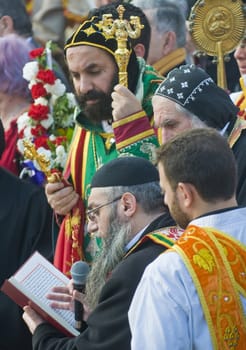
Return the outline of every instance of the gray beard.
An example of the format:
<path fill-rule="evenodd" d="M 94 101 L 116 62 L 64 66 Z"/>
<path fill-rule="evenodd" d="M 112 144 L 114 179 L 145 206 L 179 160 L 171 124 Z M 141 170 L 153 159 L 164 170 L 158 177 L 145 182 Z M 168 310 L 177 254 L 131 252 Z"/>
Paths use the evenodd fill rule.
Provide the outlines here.
<path fill-rule="evenodd" d="M 110 226 L 108 231 L 108 235 L 103 241 L 102 248 L 97 258 L 93 262 L 91 270 L 87 278 L 86 285 L 85 297 L 85 301 L 91 311 L 97 306 L 100 294 L 103 287 L 113 269 L 114 269 L 123 258 L 125 254 L 125 248 L 126 244 L 130 241 L 131 233 L 131 226 L 130 222 L 118 222 L 117 213 L 111 221 L 110 219 Z"/>

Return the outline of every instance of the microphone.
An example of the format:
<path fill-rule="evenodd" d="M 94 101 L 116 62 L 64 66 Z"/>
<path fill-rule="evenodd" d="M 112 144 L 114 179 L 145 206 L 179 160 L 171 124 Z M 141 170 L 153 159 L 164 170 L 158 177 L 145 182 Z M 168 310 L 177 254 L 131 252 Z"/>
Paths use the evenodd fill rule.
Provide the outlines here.
<path fill-rule="evenodd" d="M 73 281 L 73 285 L 74 289 L 80 292 L 84 292 L 86 279 L 90 269 L 88 264 L 86 262 L 82 261 L 77 261 L 72 265 L 71 270 L 71 274 Z M 75 328 L 80 331 L 82 329 L 83 317 L 83 304 L 76 300 L 75 301 L 74 307 L 75 313 Z"/>

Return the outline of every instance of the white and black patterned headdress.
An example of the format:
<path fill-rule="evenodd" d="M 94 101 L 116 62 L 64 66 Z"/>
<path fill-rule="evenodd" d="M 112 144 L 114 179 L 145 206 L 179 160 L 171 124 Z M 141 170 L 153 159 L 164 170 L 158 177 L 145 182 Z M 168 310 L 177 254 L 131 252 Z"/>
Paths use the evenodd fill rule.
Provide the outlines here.
<path fill-rule="evenodd" d="M 156 91 L 155 95 L 163 96 L 177 103 L 195 115 L 209 126 L 214 128 L 221 129 L 229 122 L 235 118 L 239 109 L 234 105 L 229 96 L 224 90 L 217 86 L 211 77 L 202 69 L 194 65 L 185 65 L 174 69 L 169 73 L 167 77 L 160 85 Z"/>

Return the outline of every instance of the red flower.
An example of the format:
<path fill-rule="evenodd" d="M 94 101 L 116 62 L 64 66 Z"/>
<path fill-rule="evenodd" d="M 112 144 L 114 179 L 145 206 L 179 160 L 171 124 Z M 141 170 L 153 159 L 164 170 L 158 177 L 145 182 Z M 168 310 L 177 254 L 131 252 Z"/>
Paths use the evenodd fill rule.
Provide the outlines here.
<path fill-rule="evenodd" d="M 52 175 L 54 173 L 61 174 L 60 170 L 57 168 L 52 168 L 51 171 Z"/>
<path fill-rule="evenodd" d="M 39 137 L 38 137 L 33 141 L 36 148 L 37 149 L 41 147 L 46 148 L 44 149 L 49 149 L 48 142 L 47 144 L 48 138 L 48 136 L 41 136 Z"/>
<path fill-rule="evenodd" d="M 24 129 L 20 130 L 20 132 L 18 133 L 18 137 L 19 139 L 23 139 L 24 137 Z"/>
<path fill-rule="evenodd" d="M 37 125 L 37 126 L 31 129 L 31 132 L 33 136 L 37 137 L 42 135 L 46 133 L 46 129 L 41 125 Z"/>
<path fill-rule="evenodd" d="M 39 104 L 37 105 L 32 104 L 29 109 L 28 114 L 30 117 L 37 121 L 42 121 L 40 120 L 48 119 L 48 116 L 49 108 L 50 107 Z"/>
<path fill-rule="evenodd" d="M 54 84 L 56 79 L 55 75 L 53 71 L 49 69 L 40 69 L 37 75 L 37 78 L 44 82 L 45 83 L 52 85 Z"/>
<path fill-rule="evenodd" d="M 42 55 L 45 49 L 43 48 L 35 48 L 37 49 L 32 49 L 34 50 L 30 51 L 29 56 L 30 54 L 30 58 L 34 59 Z"/>
<path fill-rule="evenodd" d="M 31 94 L 33 99 L 37 99 L 37 98 L 46 96 L 47 94 L 47 92 L 42 83 L 38 83 L 34 85 L 33 85 L 31 89 Z"/>
<path fill-rule="evenodd" d="M 56 146 L 58 146 L 62 144 L 64 142 L 66 142 L 66 138 L 67 140 L 66 136 L 57 136 L 53 142 Z"/>

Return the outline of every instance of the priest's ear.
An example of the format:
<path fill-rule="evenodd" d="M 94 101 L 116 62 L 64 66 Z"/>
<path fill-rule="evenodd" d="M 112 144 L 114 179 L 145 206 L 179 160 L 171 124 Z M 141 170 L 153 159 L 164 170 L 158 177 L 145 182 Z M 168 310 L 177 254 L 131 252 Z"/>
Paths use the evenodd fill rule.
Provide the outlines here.
<path fill-rule="evenodd" d="M 144 45 L 140 43 L 139 43 L 135 45 L 134 48 L 135 53 L 137 57 L 141 57 L 144 58 L 145 56 L 145 54 L 146 50 Z"/>
<path fill-rule="evenodd" d="M 137 204 L 135 196 L 131 193 L 129 192 L 125 192 L 122 196 L 121 200 L 121 204 L 123 209 L 124 215 L 131 217 L 136 212 Z"/>
<path fill-rule="evenodd" d="M 179 182 L 177 186 L 177 193 L 176 191 L 179 201 L 179 203 L 181 203 L 183 207 L 182 209 L 190 208 L 192 205 L 194 201 L 194 197 L 195 195 L 194 190 L 194 186 L 189 183 Z"/>
<path fill-rule="evenodd" d="M 0 159 L 2 155 L 5 148 L 5 140 L 4 129 L 3 124 L 1 118 L 0 121 Z"/>

